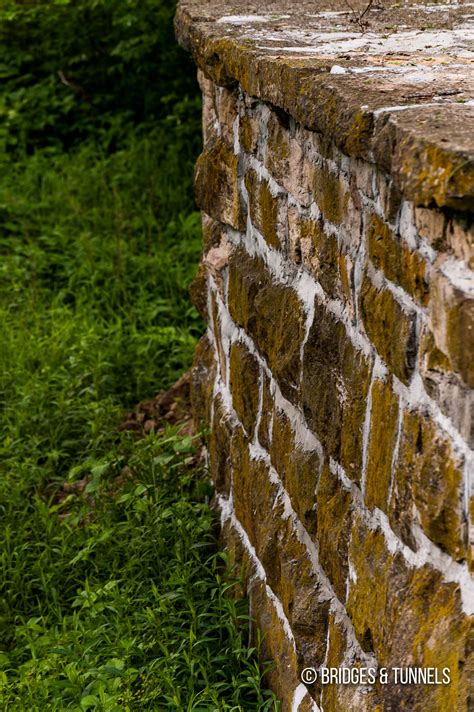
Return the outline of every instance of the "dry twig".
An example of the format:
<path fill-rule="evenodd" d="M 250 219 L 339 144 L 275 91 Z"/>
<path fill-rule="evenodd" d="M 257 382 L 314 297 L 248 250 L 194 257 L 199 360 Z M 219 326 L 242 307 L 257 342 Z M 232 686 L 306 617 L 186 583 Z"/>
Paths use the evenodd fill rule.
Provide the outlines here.
<path fill-rule="evenodd" d="M 371 9 L 377 9 L 381 10 L 383 7 L 381 0 L 369 0 L 369 1 L 363 10 L 356 10 L 348 0 L 346 0 L 346 4 L 349 8 L 353 16 L 353 21 L 357 23 L 360 27 L 362 32 L 366 30 L 369 25 L 369 21 L 367 15 Z"/>

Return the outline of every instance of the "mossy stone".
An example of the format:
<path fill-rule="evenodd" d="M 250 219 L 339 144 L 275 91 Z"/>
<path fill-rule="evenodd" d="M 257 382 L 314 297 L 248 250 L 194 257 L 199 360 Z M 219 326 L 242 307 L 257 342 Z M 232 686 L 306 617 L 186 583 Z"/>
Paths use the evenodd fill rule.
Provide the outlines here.
<path fill-rule="evenodd" d="M 281 198 L 272 195 L 268 182 L 265 180 L 260 180 L 255 171 L 249 170 L 246 174 L 245 179 L 245 183 L 249 198 L 249 209 L 252 222 L 259 231 L 270 246 L 276 248 L 280 248 L 283 229 L 283 223 L 279 218 Z"/>
<path fill-rule="evenodd" d="M 243 343 L 234 343 L 231 348 L 230 355 L 230 387 L 233 405 L 239 419 L 249 437 L 253 437 L 258 412 L 259 402 L 260 374 L 260 368 L 256 359 Z"/>
<path fill-rule="evenodd" d="M 415 313 L 405 310 L 395 299 L 391 292 L 385 288 L 377 289 L 365 275 L 363 281 L 359 298 L 359 308 L 365 329 L 370 340 L 393 373 L 404 383 L 408 383 L 415 366 L 416 348 L 416 324 Z"/>
<path fill-rule="evenodd" d="M 424 259 L 417 253 L 411 250 L 399 238 L 394 235 L 389 227 L 375 213 L 370 220 L 367 232 L 368 252 L 374 266 L 382 271 L 389 280 L 402 287 L 422 305 L 426 305 L 429 297 L 429 289 L 426 276 L 427 270 L 427 265 Z"/>
<path fill-rule="evenodd" d="M 242 230 L 245 226 L 245 215 L 240 196 L 238 181 L 238 159 L 230 147 L 223 139 L 217 137 L 206 145 L 196 164 L 195 177 L 195 187 L 196 201 L 199 207 L 214 219 L 229 225 L 237 230 Z"/>
<path fill-rule="evenodd" d="M 193 416 L 193 418 L 198 428 L 202 426 L 209 427 L 210 423 L 210 415 L 214 381 L 216 374 L 216 368 L 214 350 L 207 334 L 203 334 L 196 347 L 193 364 L 191 371 L 190 393 Z"/>
<path fill-rule="evenodd" d="M 353 480 L 360 480 L 362 460 L 362 429 L 365 416 L 366 401 L 370 379 L 371 365 L 366 356 L 355 348 L 347 335 L 344 325 L 316 299 L 314 321 L 304 350 L 302 380 L 302 405 L 307 422 L 320 440 L 327 453 L 342 463 Z"/>
<path fill-rule="evenodd" d="M 466 534 L 463 522 L 463 478 L 462 469 L 463 463 L 455 460 L 449 441 L 437 431 L 436 427 L 428 417 L 421 413 L 408 411 L 404 412 L 399 454 L 395 470 L 392 499 L 390 505 L 390 518 L 393 528 L 406 543 L 414 547 L 411 529 L 417 518 L 413 513 L 415 507 L 421 525 L 426 535 L 435 543 L 457 560 L 466 559 Z"/>
<path fill-rule="evenodd" d="M 229 309 L 233 318 L 254 340 L 261 354 L 265 358 L 285 397 L 292 401 L 297 399 L 300 371 L 300 347 L 304 334 L 304 311 L 296 293 L 292 288 L 273 282 L 261 259 L 251 257 L 243 250 L 237 250 L 231 259 L 229 273 Z"/>
<path fill-rule="evenodd" d="M 272 433 L 271 442 L 269 450 L 273 465 L 278 472 L 289 495 L 294 509 L 309 533 L 314 536 L 316 532 L 316 489 L 319 478 L 320 467 L 321 463 L 316 452 L 304 450 L 296 441 L 290 421 L 282 411 L 275 409 L 273 415 Z"/>
<path fill-rule="evenodd" d="M 330 581 L 336 594 L 341 601 L 345 599 L 346 591 L 346 579 L 348 575 L 348 560 L 347 555 L 352 522 L 351 503 L 351 494 L 343 488 L 338 478 L 330 472 L 329 466 L 325 465 L 322 472 L 317 491 L 317 503 L 316 518 L 317 522 L 316 539 L 318 543 L 320 562 Z"/>
<path fill-rule="evenodd" d="M 388 378 L 387 382 L 377 379 L 372 383 L 371 397 L 372 401 L 369 442 L 367 461 L 365 499 L 368 507 L 371 508 L 375 506 L 386 512 L 388 508 L 387 502 L 392 472 L 392 460 L 397 438 L 399 406 L 397 397 L 392 390 L 392 379 Z"/>

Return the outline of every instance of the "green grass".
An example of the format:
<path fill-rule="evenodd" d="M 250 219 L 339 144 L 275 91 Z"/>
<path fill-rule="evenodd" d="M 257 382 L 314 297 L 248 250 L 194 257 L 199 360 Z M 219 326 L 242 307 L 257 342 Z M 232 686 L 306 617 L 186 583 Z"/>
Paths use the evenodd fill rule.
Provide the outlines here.
<path fill-rule="evenodd" d="M 175 45 L 173 29 L 174 0 L 4 0 L 0 14 L 0 198 L 0 709 L 17 711 L 220 710 L 278 710 L 278 703 L 264 687 L 257 649 L 247 648 L 249 621 L 246 601 L 238 597 L 239 583 L 227 578 L 224 555 L 216 548 L 216 520 L 208 504 L 211 491 L 204 466 L 196 455 L 202 443 L 173 430 L 139 439 L 118 429 L 126 411 L 171 385 L 191 364 L 195 344 L 204 327 L 189 301 L 187 291 L 201 252 L 200 219 L 192 200 L 192 170 L 200 145 L 200 101 L 191 59 Z"/>
<path fill-rule="evenodd" d="M 102 460 L 88 463 L 87 507 L 75 497 L 59 505 L 35 492 L 27 501 L 15 501 L 15 513 L 10 510 L 2 559 L 2 577 L 6 590 L 3 617 L 11 626 L 6 652 L 1 655 L 3 690 L 0 697 L 4 709 L 41 710 L 85 709 L 116 710 L 246 710 L 274 708 L 272 700 L 261 693 L 261 673 L 253 650 L 245 647 L 247 617 L 244 602 L 228 595 L 229 584 L 222 577 L 223 555 L 214 553 L 213 517 L 204 499 L 206 484 L 189 465 L 194 443 L 171 432 L 164 438 L 149 437 L 138 443 L 124 441 Z M 127 482 L 116 488 L 114 483 L 127 462 Z M 60 520 L 59 513 L 66 510 L 70 515 Z"/>
<path fill-rule="evenodd" d="M 94 142 L 86 142 L 67 153 L 44 149 L 11 164 L 4 162 L 0 184 L 0 390 L 1 394 L 0 485 L 0 705 L 7 710 L 277 710 L 273 696 L 264 691 L 256 651 L 246 647 L 248 624 L 246 603 L 231 594 L 235 584 L 224 577 L 224 557 L 215 550 L 215 519 L 207 503 L 210 491 L 202 465 L 193 465 L 194 443 L 173 430 L 139 440 L 116 430 L 126 409 L 172 383 L 189 366 L 197 337 L 204 326 L 188 301 L 187 288 L 195 270 L 200 250 L 200 219 L 192 206 L 190 184 L 196 145 L 178 125 L 162 125 L 150 134 L 131 129 L 120 150 L 110 154 Z M 58 497 L 64 483 L 88 482 L 83 496 Z"/>

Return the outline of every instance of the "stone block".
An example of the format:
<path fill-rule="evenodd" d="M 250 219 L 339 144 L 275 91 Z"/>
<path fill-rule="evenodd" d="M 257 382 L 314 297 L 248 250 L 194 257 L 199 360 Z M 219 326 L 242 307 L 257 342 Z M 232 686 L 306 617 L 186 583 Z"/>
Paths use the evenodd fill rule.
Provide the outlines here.
<path fill-rule="evenodd" d="M 253 224 L 271 247 L 278 249 L 286 244 L 286 227 L 284 215 L 284 211 L 285 207 L 282 195 L 273 195 L 270 189 L 269 183 L 264 179 L 260 180 L 255 171 L 249 170 L 245 177 L 245 183 L 248 194 L 250 216 Z"/>
<path fill-rule="evenodd" d="M 351 174 L 353 177 L 358 191 L 359 191 L 366 197 L 370 199 L 374 199 L 374 187 L 375 169 L 373 165 L 363 160 L 352 157 L 350 166 Z"/>
<path fill-rule="evenodd" d="M 268 671 L 265 679 L 277 695 L 282 704 L 282 712 L 290 712 L 293 692 L 299 684 L 296 653 L 293 642 L 288 636 L 277 609 L 264 583 L 256 581 L 250 589 L 251 608 L 255 622 L 254 634 L 256 635 L 256 628 L 265 631 L 262 641 L 260 651 L 262 660 L 275 661 L 275 666 Z"/>
<path fill-rule="evenodd" d="M 295 264 L 300 265 L 303 259 L 303 251 L 309 259 L 311 247 L 311 238 L 308 238 L 303 235 L 303 223 L 309 223 L 310 221 L 304 219 L 297 208 L 289 205 L 287 210 L 288 232 L 288 243 L 287 248 L 289 257 Z"/>
<path fill-rule="evenodd" d="M 198 159 L 195 172 L 195 185 L 196 201 L 199 207 L 216 220 L 229 225 L 237 230 L 242 230 L 245 226 L 245 215 L 240 197 L 238 179 L 238 159 L 226 142 L 219 138 L 217 138 L 206 145 L 203 152 Z"/>
<path fill-rule="evenodd" d="M 317 490 L 316 529 L 316 538 L 318 545 L 320 563 L 329 579 L 336 594 L 340 601 L 344 601 L 346 596 L 346 581 L 348 574 L 348 562 L 347 555 L 352 522 L 351 495 L 342 485 L 339 479 L 329 471 L 329 465 L 324 465 Z"/>
<path fill-rule="evenodd" d="M 321 285 L 330 298 L 338 298 L 342 296 L 342 290 L 339 272 L 339 254 L 337 237 L 326 233 L 323 220 L 316 220 L 308 219 L 300 215 L 296 209 L 289 208 L 288 213 L 289 237 L 289 247 L 290 257 L 298 264 L 302 264 L 315 278 Z"/>
<path fill-rule="evenodd" d="M 412 548 L 417 549 L 412 532 L 413 524 L 419 524 L 427 536 L 442 549 L 458 560 L 464 560 L 466 556 L 467 536 L 463 514 L 463 462 L 454 456 L 452 445 L 447 437 L 440 433 L 428 416 L 418 412 L 406 410 L 404 414 L 398 458 L 395 467 L 393 487 L 389 516 L 392 526 L 399 536 Z"/>
<path fill-rule="evenodd" d="M 219 394 L 215 399 L 213 416 L 211 424 L 211 430 L 209 438 L 209 451 L 210 473 L 213 482 L 217 492 L 222 493 L 228 496 L 231 490 L 232 476 L 232 469 L 231 455 L 235 447 L 235 440 L 241 442 L 243 437 L 243 429 L 238 426 L 227 411 Z"/>
<path fill-rule="evenodd" d="M 470 447 L 474 447 L 474 393 L 466 385 L 458 374 L 453 372 L 448 358 L 436 347 L 434 337 L 429 326 L 425 325 L 421 332 L 419 358 L 419 370 L 427 393 L 439 406 L 441 410 L 452 422 Z"/>
<path fill-rule="evenodd" d="M 218 126 L 215 103 L 215 84 L 200 70 L 198 70 L 197 79 L 202 92 L 202 123 L 203 141 L 204 145 L 218 136 Z"/>
<path fill-rule="evenodd" d="M 189 295 L 192 303 L 202 317 L 206 320 L 208 319 L 207 307 L 208 299 L 207 270 L 205 264 L 201 261 L 196 275 L 191 283 L 189 287 Z"/>
<path fill-rule="evenodd" d="M 378 686 L 383 709 L 429 710 L 458 709 L 467 711 L 466 702 L 468 671 L 464 669 L 469 635 L 470 621 L 463 613 L 457 584 L 443 582 L 441 575 L 428 565 L 415 569 L 408 567 L 402 555 L 389 553 L 381 531 L 369 529 L 361 517 L 355 517 L 349 553 L 353 574 L 347 606 L 358 639 L 364 649 L 374 652 L 380 665 L 386 667 L 423 667 L 450 668 L 453 681 L 448 685 Z"/>
<path fill-rule="evenodd" d="M 230 312 L 234 321 L 246 330 L 256 343 L 259 351 L 266 360 L 285 397 L 294 400 L 298 393 L 300 370 L 300 346 L 304 336 L 304 311 L 295 291 L 289 287 L 273 282 L 263 262 L 258 258 L 252 258 L 242 250 L 237 250 L 231 261 L 229 272 L 229 290 L 228 299 Z"/>
<path fill-rule="evenodd" d="M 340 175 L 336 174 L 331 171 L 323 164 L 318 166 L 313 185 L 313 192 L 315 201 L 325 219 L 335 225 L 340 225 L 343 221 L 347 214 L 350 196 L 344 189 L 344 184 Z"/>
<path fill-rule="evenodd" d="M 283 511 L 282 503 L 276 501 L 278 486 L 271 480 L 268 465 L 261 460 L 256 460 L 251 457 L 248 448 L 249 440 L 240 432 L 234 440 L 231 455 L 231 463 L 233 475 L 233 491 L 236 515 L 243 526 L 256 553 L 266 572 L 269 584 L 277 590 L 280 580 L 281 559 L 278 554 L 279 548 L 279 540 L 282 535 L 281 518 Z"/>
<path fill-rule="evenodd" d="M 432 281 L 432 294 L 430 314 L 432 330 L 437 348 L 448 357 L 453 368 L 470 388 L 474 388 L 474 359 L 472 355 L 474 351 L 474 282 L 471 272 L 465 269 L 461 263 L 450 260 L 449 263 L 441 263 L 434 273 Z"/>
<path fill-rule="evenodd" d="M 447 226 L 447 220 L 444 212 L 440 210 L 420 207 L 414 207 L 414 215 L 415 225 L 420 237 L 428 242 L 435 250 L 440 251 L 446 250 L 447 244 L 446 236 Z"/>
<path fill-rule="evenodd" d="M 386 221 L 391 223 L 395 223 L 401 206 L 402 197 L 399 189 L 391 177 L 378 170 L 376 173 L 376 188 L 382 212 Z"/>
<path fill-rule="evenodd" d="M 217 297 L 215 293 L 211 292 L 210 297 L 210 316 L 209 314 L 215 344 L 217 360 L 218 360 L 218 368 L 221 378 L 225 382 L 227 382 L 228 343 L 223 344 L 221 329 L 221 325 L 218 307 Z"/>
<path fill-rule="evenodd" d="M 372 402 L 366 476 L 365 498 L 368 508 L 376 506 L 386 513 L 390 483 L 392 474 L 392 461 L 397 439 L 399 412 L 398 398 L 392 391 L 392 379 L 388 378 L 387 382 L 377 379 L 372 383 L 371 398 Z"/>
<path fill-rule="evenodd" d="M 269 451 L 273 465 L 277 471 L 290 497 L 294 509 L 307 530 L 313 536 L 316 532 L 316 490 L 321 464 L 316 452 L 306 450 L 297 442 L 289 419 L 282 411 L 274 408 L 271 442 Z"/>
<path fill-rule="evenodd" d="M 215 220 L 204 212 L 202 212 L 202 226 L 203 248 L 203 252 L 206 253 L 212 248 L 218 246 L 225 235 L 225 226 L 217 220 Z"/>
<path fill-rule="evenodd" d="M 234 143 L 234 125 L 239 113 L 239 108 L 238 95 L 237 91 L 222 87 L 216 87 L 215 92 L 215 101 L 216 113 L 219 124 L 221 136 L 231 148 Z"/>
<path fill-rule="evenodd" d="M 455 214 L 448 224 L 447 233 L 447 243 L 454 254 L 458 259 L 463 260 L 470 269 L 474 270 L 474 220 L 471 214 Z"/>
<path fill-rule="evenodd" d="M 369 220 L 367 230 L 367 238 L 368 254 L 374 266 L 385 274 L 387 279 L 400 286 L 422 305 L 426 305 L 429 297 L 429 288 L 427 276 L 428 265 L 422 256 L 416 252 L 411 250 L 408 245 L 395 236 L 387 224 L 382 221 L 377 215 L 373 214 Z"/>
<path fill-rule="evenodd" d="M 355 348 L 347 335 L 344 325 L 338 319 L 316 300 L 314 321 L 304 351 L 302 381 L 302 405 L 307 422 L 318 437 L 327 453 L 337 459 L 346 469 L 350 477 L 355 480 L 360 479 L 362 459 L 362 429 L 365 416 L 366 400 L 370 381 L 371 365 L 363 353 Z"/>
<path fill-rule="evenodd" d="M 191 373 L 190 395 L 191 399 L 193 418 L 198 428 L 203 426 L 208 427 L 210 423 L 210 415 L 214 383 L 216 375 L 216 366 L 214 349 L 207 334 L 204 334 L 197 344 Z"/>
<path fill-rule="evenodd" d="M 260 368 L 256 359 L 248 350 L 244 344 L 238 342 L 232 344 L 230 352 L 230 387 L 234 409 L 248 436 L 253 437 L 259 407 L 260 375 Z"/>
<path fill-rule="evenodd" d="M 342 684 L 333 683 L 322 685 L 320 702 L 324 710 L 345 710 L 352 712 L 382 712 L 382 708 L 378 706 L 378 695 L 370 685 Z M 332 613 L 329 622 L 328 649 L 325 667 L 338 669 L 346 667 L 357 668 L 369 666 L 367 661 L 354 651 L 352 642 L 348 638 L 347 632 L 341 621 Z"/>
<path fill-rule="evenodd" d="M 240 117 L 239 130 L 239 138 L 241 149 L 245 152 L 252 155 L 257 155 L 258 147 L 258 142 L 260 130 L 260 117 L 254 115 L 248 111 Z"/>
<path fill-rule="evenodd" d="M 302 205 L 307 206 L 313 201 L 312 190 L 316 168 L 305 158 L 302 145 L 292 134 L 285 114 L 280 112 L 278 116 L 273 111 L 269 117 L 267 125 L 268 136 L 265 159 L 265 166 L 276 181 Z"/>
<path fill-rule="evenodd" d="M 203 258 L 203 262 L 208 272 L 212 277 L 221 298 L 225 300 L 224 272 L 228 266 L 234 247 L 232 243 L 228 241 L 225 235 L 217 246 L 210 248 Z"/>
<path fill-rule="evenodd" d="M 380 355 L 394 374 L 404 383 L 408 383 L 414 369 L 416 356 L 416 325 L 415 314 L 399 304 L 391 292 L 386 288 L 377 289 L 366 275 L 364 277 L 359 298 L 359 310 L 367 336 L 374 345 Z"/>

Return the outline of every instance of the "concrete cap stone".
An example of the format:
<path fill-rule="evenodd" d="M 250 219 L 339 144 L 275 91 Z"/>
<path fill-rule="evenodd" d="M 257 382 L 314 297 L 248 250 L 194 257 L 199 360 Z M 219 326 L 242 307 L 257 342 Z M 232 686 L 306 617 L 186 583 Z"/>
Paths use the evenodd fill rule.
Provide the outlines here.
<path fill-rule="evenodd" d="M 240 84 L 244 92 L 282 109 L 305 127 L 330 137 L 348 155 L 365 159 L 389 173 L 404 197 L 420 206 L 450 207 L 460 210 L 474 210 L 474 2 L 456 3 L 412 3 L 375 0 L 364 15 L 368 2 L 355 0 L 299 1 L 280 0 L 258 4 L 242 0 L 180 0 L 175 19 L 176 34 L 180 44 L 191 52 L 199 68 L 217 84 L 229 87 Z"/>

